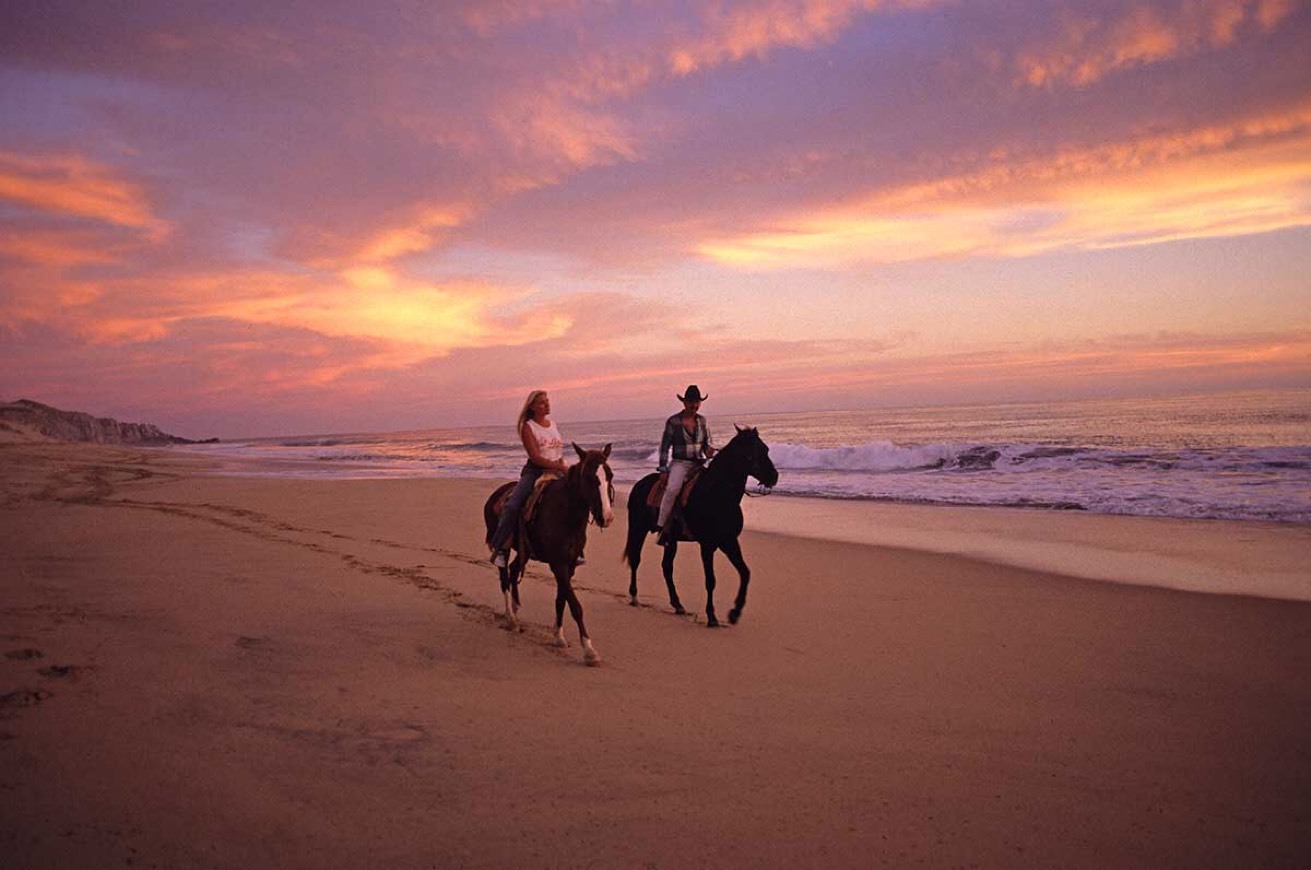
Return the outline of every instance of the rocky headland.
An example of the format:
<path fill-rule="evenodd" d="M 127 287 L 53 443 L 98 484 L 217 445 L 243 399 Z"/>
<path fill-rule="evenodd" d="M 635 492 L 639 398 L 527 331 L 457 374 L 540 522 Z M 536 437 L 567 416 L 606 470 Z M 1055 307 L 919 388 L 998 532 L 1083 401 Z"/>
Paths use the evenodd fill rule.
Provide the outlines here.
<path fill-rule="evenodd" d="M 108 418 L 97 418 L 88 413 L 61 410 L 26 398 L 17 401 L 0 404 L 0 434 L 7 436 L 6 440 L 40 438 L 69 442 L 83 442 L 107 444 L 155 445 L 207 443 L 184 438 L 166 433 L 153 424 L 123 422 Z"/>

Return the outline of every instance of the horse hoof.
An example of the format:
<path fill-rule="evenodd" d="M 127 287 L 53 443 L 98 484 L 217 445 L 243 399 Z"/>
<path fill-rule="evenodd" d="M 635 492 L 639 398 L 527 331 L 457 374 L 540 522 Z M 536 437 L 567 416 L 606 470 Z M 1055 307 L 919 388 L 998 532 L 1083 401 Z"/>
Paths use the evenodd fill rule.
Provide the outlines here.
<path fill-rule="evenodd" d="M 553 644 L 558 648 L 564 648 L 568 646 L 568 641 L 562 636 L 558 636 L 554 638 Z"/>
<path fill-rule="evenodd" d="M 595 667 L 601 663 L 601 659 L 598 653 L 593 648 L 589 648 L 584 651 L 584 663 L 590 667 Z"/>
<path fill-rule="evenodd" d="M 680 605 L 673 605 L 673 610 L 676 615 L 686 615 L 686 610 Z"/>
<path fill-rule="evenodd" d="M 635 607 L 639 606 L 638 600 L 636 596 L 632 596 L 630 602 L 629 601 L 630 606 Z"/>
<path fill-rule="evenodd" d="M 741 610 L 736 608 L 729 611 L 728 617 L 730 624 L 736 625 L 741 617 Z"/>
<path fill-rule="evenodd" d="M 717 619 L 715 615 L 709 615 L 707 618 L 707 626 L 711 628 L 717 628 L 720 624 Z"/>

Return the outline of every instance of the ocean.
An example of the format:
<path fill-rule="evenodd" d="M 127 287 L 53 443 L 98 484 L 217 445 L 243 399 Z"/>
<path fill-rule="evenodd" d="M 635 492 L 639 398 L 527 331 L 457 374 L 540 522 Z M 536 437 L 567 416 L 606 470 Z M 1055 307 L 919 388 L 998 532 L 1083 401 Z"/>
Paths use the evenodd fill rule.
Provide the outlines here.
<path fill-rule="evenodd" d="M 1165 517 L 1311 523 L 1311 389 L 1169 397 L 808 412 L 707 415 L 716 443 L 725 444 L 737 426 L 757 426 L 781 475 L 772 495 L 925 504 L 984 505 Z M 185 447 L 218 458 L 280 460 L 267 474 L 328 478 L 448 476 L 514 479 L 524 458 L 509 420 L 503 425 L 450 429 L 265 438 Z M 611 443 L 616 486 L 624 489 L 655 468 L 663 415 L 639 420 L 572 422 L 558 414 L 555 419 L 567 439 L 589 448 Z M 232 463 L 229 473 L 252 473 L 244 463 Z"/>

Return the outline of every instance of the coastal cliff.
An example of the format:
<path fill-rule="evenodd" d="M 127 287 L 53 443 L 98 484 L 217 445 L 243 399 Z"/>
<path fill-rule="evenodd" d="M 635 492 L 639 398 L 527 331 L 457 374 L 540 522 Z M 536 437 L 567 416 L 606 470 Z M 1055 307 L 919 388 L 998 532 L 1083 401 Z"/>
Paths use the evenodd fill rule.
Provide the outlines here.
<path fill-rule="evenodd" d="M 121 422 L 113 419 L 95 417 L 87 413 L 61 410 L 27 399 L 0 404 L 0 430 L 9 435 L 32 436 L 67 442 L 84 442 L 108 444 L 159 445 L 201 443 L 166 433 L 153 424 Z"/>

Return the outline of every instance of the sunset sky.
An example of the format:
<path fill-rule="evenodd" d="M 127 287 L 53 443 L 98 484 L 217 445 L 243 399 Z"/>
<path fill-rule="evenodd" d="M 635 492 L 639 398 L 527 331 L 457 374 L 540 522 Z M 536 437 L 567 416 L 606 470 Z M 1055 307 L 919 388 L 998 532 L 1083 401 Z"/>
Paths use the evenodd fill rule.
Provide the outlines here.
<path fill-rule="evenodd" d="M 710 393 L 709 413 L 1155 394 L 1311 385 L 1311 4 L 1294 0 L 1004 0 L 633 0 L 441 0 L 437 2 L 10 2 L 0 15 L 0 395 L 154 424 L 189 437 L 394 430 L 510 421 L 529 388 L 546 387 L 561 421 L 668 415 L 690 382 Z"/>

